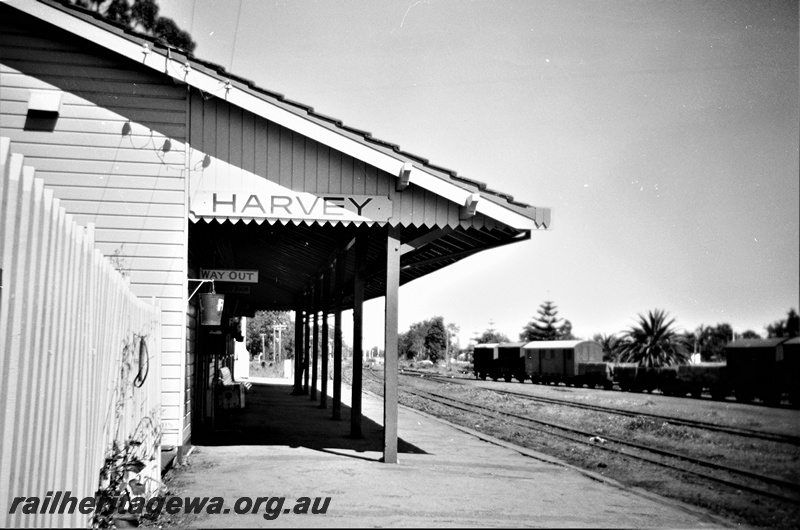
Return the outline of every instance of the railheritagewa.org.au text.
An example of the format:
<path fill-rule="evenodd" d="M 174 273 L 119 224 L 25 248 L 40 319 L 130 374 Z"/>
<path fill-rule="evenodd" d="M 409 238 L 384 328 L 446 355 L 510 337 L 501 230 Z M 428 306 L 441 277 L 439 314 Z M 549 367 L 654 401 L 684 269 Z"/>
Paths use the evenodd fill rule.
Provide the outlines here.
<path fill-rule="evenodd" d="M 282 497 L 238 497 L 230 507 L 222 497 L 181 497 L 177 496 L 155 497 L 148 500 L 143 497 L 124 497 L 99 501 L 96 497 L 73 497 L 70 492 L 49 492 L 44 496 L 13 497 L 8 514 L 72 514 L 77 512 L 88 515 L 95 512 L 140 515 L 155 517 L 163 513 L 172 515 L 185 514 L 261 514 L 265 520 L 274 520 L 282 514 L 304 514 L 325 515 L 329 509 L 331 497 L 302 497 L 292 500 Z"/>

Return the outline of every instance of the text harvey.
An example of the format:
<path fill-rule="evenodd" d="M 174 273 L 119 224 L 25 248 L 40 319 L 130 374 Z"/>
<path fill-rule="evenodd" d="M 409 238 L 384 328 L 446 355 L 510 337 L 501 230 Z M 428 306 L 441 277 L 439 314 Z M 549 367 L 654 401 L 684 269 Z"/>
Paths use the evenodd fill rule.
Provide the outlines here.
<path fill-rule="evenodd" d="M 307 193 L 279 194 L 225 192 L 198 192 L 192 201 L 191 210 L 195 215 L 201 216 L 205 215 L 233 217 L 329 220 L 349 221 L 366 220 L 383 222 L 388 220 L 392 215 L 391 201 L 388 197 L 379 196 L 336 194 L 317 196 Z"/>

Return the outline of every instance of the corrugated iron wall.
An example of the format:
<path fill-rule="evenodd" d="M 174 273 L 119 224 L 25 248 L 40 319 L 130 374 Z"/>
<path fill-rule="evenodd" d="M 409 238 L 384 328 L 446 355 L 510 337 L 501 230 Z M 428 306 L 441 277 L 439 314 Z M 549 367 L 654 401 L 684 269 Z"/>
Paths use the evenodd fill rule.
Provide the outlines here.
<path fill-rule="evenodd" d="M 34 514 L 18 505 L 15 514 L 8 514 L 15 497 L 47 497 L 48 492 L 62 491 L 80 499 L 93 496 L 98 487 L 100 471 L 113 440 L 123 441 L 133 434 L 142 441 L 150 458 L 145 474 L 158 479 L 160 470 L 158 435 L 161 400 L 161 309 L 134 296 L 126 280 L 95 247 L 92 225 L 85 229 L 77 225 L 30 166 L 25 168 L 22 155 L 10 153 L 10 140 L 0 137 L 0 266 L 3 272 L 0 294 L 0 508 L 0 527 L 87 526 L 90 516 L 79 513 L 61 514 L 53 507 L 43 508 L 41 503 Z"/>

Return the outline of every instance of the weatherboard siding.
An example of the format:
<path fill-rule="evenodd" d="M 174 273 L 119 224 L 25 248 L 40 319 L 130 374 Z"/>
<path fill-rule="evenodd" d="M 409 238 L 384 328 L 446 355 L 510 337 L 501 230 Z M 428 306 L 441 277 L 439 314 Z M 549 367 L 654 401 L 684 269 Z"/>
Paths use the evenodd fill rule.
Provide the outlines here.
<path fill-rule="evenodd" d="M 182 426 L 184 440 L 190 439 L 192 429 L 193 407 L 195 396 L 194 382 L 197 356 L 196 352 L 199 310 L 198 304 L 199 296 L 195 295 L 193 299 L 189 300 L 186 309 L 185 320 L 181 323 L 186 327 L 185 338 L 185 376 L 183 381 L 184 399 Z M 188 272 L 189 277 L 196 279 L 198 271 L 189 267 Z M 195 282 L 190 282 L 188 296 L 199 284 Z"/>
<path fill-rule="evenodd" d="M 132 291 L 139 297 L 157 297 L 163 310 L 162 340 L 164 444 L 182 444 L 188 437 L 183 406 L 185 319 L 184 287 L 185 269 L 185 145 L 187 134 L 187 89 L 165 77 L 75 36 L 21 14 L 5 5 L 0 8 L 0 128 L 50 189 L 78 224 L 95 223 L 96 247 L 129 276 Z M 61 110 L 52 130 L 33 130 L 26 126 L 28 101 L 31 91 L 61 92 Z"/>

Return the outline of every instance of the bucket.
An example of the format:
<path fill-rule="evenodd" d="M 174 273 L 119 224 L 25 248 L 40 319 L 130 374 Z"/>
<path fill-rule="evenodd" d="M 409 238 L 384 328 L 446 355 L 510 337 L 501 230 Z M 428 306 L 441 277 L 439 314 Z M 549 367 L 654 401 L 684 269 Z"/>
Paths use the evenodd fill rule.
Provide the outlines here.
<path fill-rule="evenodd" d="M 201 298 L 201 325 L 210 326 L 217 326 L 221 325 L 222 314 L 224 305 L 224 294 L 208 293 L 200 294 Z"/>

